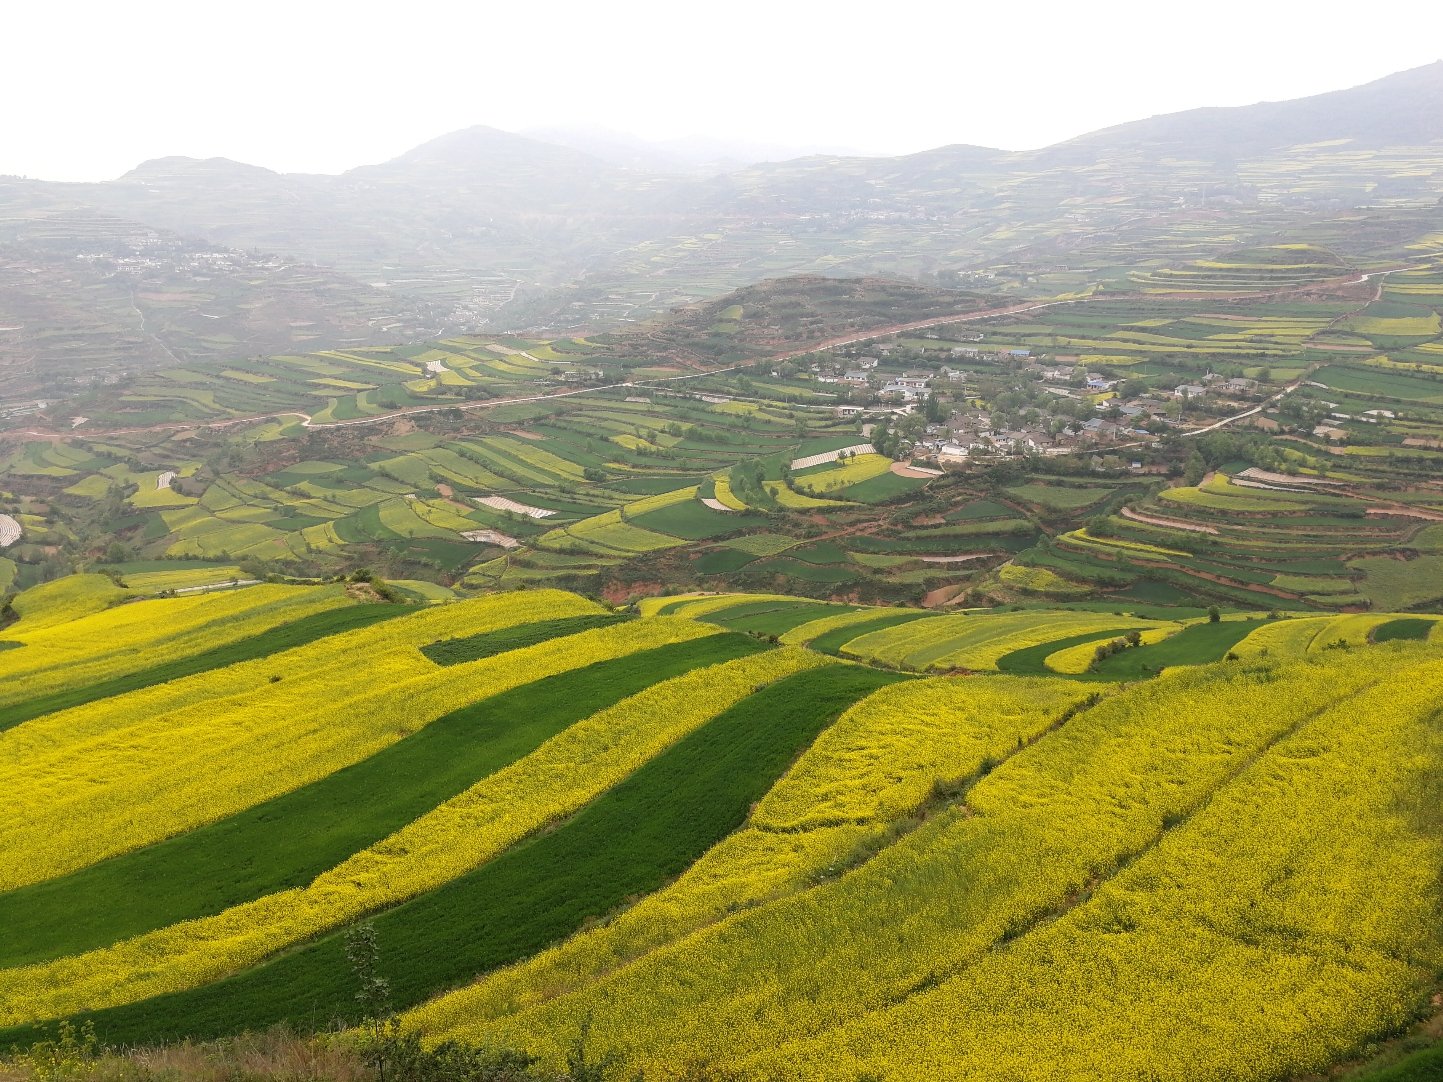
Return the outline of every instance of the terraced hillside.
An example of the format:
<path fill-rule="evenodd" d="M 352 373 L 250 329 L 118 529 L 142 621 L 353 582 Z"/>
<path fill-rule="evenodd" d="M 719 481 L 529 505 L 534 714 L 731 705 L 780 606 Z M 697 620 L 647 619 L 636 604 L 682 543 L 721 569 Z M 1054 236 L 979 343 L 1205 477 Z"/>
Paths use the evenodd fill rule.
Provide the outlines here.
<path fill-rule="evenodd" d="M 1178 264 L 1136 253 L 1068 299 L 981 309 L 982 295 L 869 279 L 800 278 L 762 283 L 625 334 L 543 338 L 472 337 L 165 368 L 51 407 L 42 422 L 18 418 L 0 449 L 0 581 L 20 587 L 96 564 L 153 575 L 156 561 L 185 561 L 204 586 L 204 570 L 319 576 L 371 566 L 422 598 L 545 583 L 624 599 L 668 584 L 939 605 L 982 599 L 1028 604 L 1088 598 L 1192 606 L 1427 609 L 1437 547 L 1426 527 L 1443 512 L 1436 465 L 1443 446 L 1436 351 L 1443 347 L 1443 246 L 1424 222 L 1402 219 L 1385 243 L 1347 247 L 1334 235 L 1244 248 L 1199 242 L 1208 255 Z M 959 310 L 961 320 L 895 331 L 900 318 Z"/>
<path fill-rule="evenodd" d="M 0 492 L 0 509 L 13 510 L 19 534 L 6 556 L 15 558 L 27 586 L 57 549 L 95 554 L 90 558 L 157 591 L 221 583 L 241 573 L 333 574 L 365 563 L 431 596 L 544 583 L 596 589 L 612 578 L 623 584 L 665 577 L 693 581 L 719 575 L 746 587 L 783 584 L 802 593 L 861 588 L 871 597 L 914 597 L 997 563 L 1030 543 L 1034 529 L 1010 507 L 969 497 L 954 506 L 933 501 L 928 492 L 940 475 L 894 470 L 891 458 L 870 451 L 854 420 L 780 401 L 688 394 L 639 395 L 623 390 L 492 410 L 480 424 L 439 417 L 317 432 L 271 422 L 208 440 L 190 433 L 140 432 L 93 439 L 26 441 L 0 453 L 0 469 L 16 493 Z M 892 506 L 920 502 L 917 512 L 890 520 Z"/>
<path fill-rule="evenodd" d="M 1358 610 L 1436 609 L 1443 592 L 1437 573 L 1443 553 L 1443 504 L 1433 492 L 1383 489 L 1357 472 L 1307 470 L 1281 474 L 1242 465 L 1208 474 L 1199 484 L 1163 488 L 1079 529 L 1058 534 L 1046 548 L 1026 554 L 1025 561 L 1075 581 L 1106 581 L 1139 576 L 1177 588 L 1202 590 L 1230 604 L 1255 608 L 1312 608 Z"/>
<path fill-rule="evenodd" d="M 1153 613 L 1105 611 L 1096 606 L 971 609 L 940 614 L 934 610 L 826 603 L 779 594 L 710 594 L 647 598 L 636 606 L 643 614 L 688 618 L 903 672 L 1066 676 L 1086 680 L 1113 681 L 1149 678 L 1167 669 L 1242 658 L 1297 657 L 1397 640 L 1443 642 L 1443 616 L 1376 612 L 1345 615 L 1317 615 L 1308 611 L 1187 615 L 1185 610 L 1154 608 Z"/>
<path fill-rule="evenodd" d="M 1443 823 L 1435 784 L 1443 769 L 1443 662 L 1435 620 L 1404 616 L 1157 620 L 1078 610 L 936 614 L 767 595 L 696 595 L 655 599 L 634 614 L 551 589 L 436 604 L 378 604 L 372 584 L 240 587 L 225 593 L 147 599 L 94 574 L 22 591 L 0 653 L 0 779 L 10 797 L 0 815 L 0 1041 L 25 1041 L 60 1019 L 88 1018 L 105 1041 L 135 1043 L 288 1024 L 308 1030 L 358 1018 L 345 933 L 369 920 L 395 1007 L 429 1040 L 452 1036 L 559 1060 L 582 1029 L 635 1073 L 708 1063 L 745 1077 L 937 1078 L 961 1063 L 980 1078 L 1034 1078 L 1043 1062 L 1078 1077 L 1265 1080 L 1323 1068 L 1425 1010 L 1443 961 Z M 1081 654 L 1135 631 L 1138 641 L 1085 666 Z M 1142 656 L 1168 661 L 1146 670 L 1106 666 Z M 909 676 L 903 667 L 977 675 Z"/>

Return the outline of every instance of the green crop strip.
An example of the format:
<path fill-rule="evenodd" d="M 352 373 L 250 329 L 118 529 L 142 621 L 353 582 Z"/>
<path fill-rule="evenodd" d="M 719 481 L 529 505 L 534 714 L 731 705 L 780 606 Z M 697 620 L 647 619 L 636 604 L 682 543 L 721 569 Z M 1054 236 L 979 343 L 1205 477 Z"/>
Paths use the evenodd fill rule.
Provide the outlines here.
<path fill-rule="evenodd" d="M 1443 1042 L 1414 1053 L 1388 1066 L 1372 1071 L 1367 1071 L 1353 1076 L 1356 1082 L 1443 1082 Z"/>
<path fill-rule="evenodd" d="M 1199 665 L 1219 660 L 1235 645 L 1258 627 L 1253 621 L 1226 621 L 1228 622 L 1194 624 L 1157 643 L 1123 651 L 1104 660 L 1098 666 L 1098 673 L 1110 679 L 1135 679 L 1154 675 L 1166 667 Z"/>
<path fill-rule="evenodd" d="M 0 966 L 13 966 L 78 953 L 183 920 L 206 916 L 268 893 L 302 885 L 480 780 L 519 759 L 564 728 L 660 680 L 762 650 L 761 644 L 741 635 L 718 635 L 662 647 L 554 676 L 481 701 L 444 716 L 370 758 L 295 791 L 199 829 L 59 878 L 0 895 Z"/>
<path fill-rule="evenodd" d="M 1005 655 L 997 661 L 998 671 L 1014 675 L 1040 675 L 1059 676 L 1044 664 L 1046 658 L 1063 649 L 1095 641 L 1100 644 L 1124 636 L 1134 628 L 1123 627 L 1109 631 L 1089 632 L 1055 640 L 1024 648 Z M 1107 679 L 1097 674 L 1089 673 L 1070 676 L 1074 679 Z"/>
<path fill-rule="evenodd" d="M 1436 621 L 1420 618 L 1401 618 L 1382 624 L 1374 630 L 1371 637 L 1374 642 L 1383 642 L 1401 640 L 1423 641 L 1428 639 L 1431 632 L 1436 625 Z"/>
<path fill-rule="evenodd" d="M 909 611 L 902 613 L 891 613 L 879 616 L 877 619 L 834 629 L 823 633 L 808 643 L 811 648 L 829 654 L 838 654 L 842 647 L 854 639 L 866 634 L 935 615 L 929 611 Z"/>
<path fill-rule="evenodd" d="M 440 665 L 453 665 L 482 659 L 512 650 L 534 645 L 555 638 L 621 622 L 631 618 L 628 614 L 598 613 L 534 622 L 463 638 L 444 640 L 422 647 L 421 651 L 426 657 Z"/>
<path fill-rule="evenodd" d="M 390 982 L 394 1005 L 401 1009 L 485 971 L 526 957 L 636 896 L 654 891 L 743 823 L 752 804 L 764 795 L 801 749 L 855 701 L 900 677 L 862 667 L 833 665 L 791 676 L 765 687 L 678 742 L 553 831 L 543 832 L 444 887 L 375 917 L 383 974 Z M 341 935 L 331 935 L 262 966 L 193 991 L 163 996 L 90 1015 L 104 1040 L 126 1042 L 215 1035 L 284 1022 L 315 1029 L 355 1016 L 354 986 Z M 31 1040 L 35 1028 L 0 1032 L 0 1042 Z"/>

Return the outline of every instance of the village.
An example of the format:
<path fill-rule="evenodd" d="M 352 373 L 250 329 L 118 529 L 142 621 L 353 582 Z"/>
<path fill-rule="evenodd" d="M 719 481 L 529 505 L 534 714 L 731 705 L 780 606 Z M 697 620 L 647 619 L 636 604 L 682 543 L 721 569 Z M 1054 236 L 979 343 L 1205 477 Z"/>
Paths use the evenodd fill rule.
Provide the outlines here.
<path fill-rule="evenodd" d="M 1090 365 L 1078 356 L 1037 354 L 1032 349 L 988 346 L 984 332 L 973 332 L 934 348 L 927 341 L 869 343 L 819 354 L 794 376 L 813 382 L 841 400 L 834 408 L 837 415 L 869 421 L 886 420 L 907 434 L 910 454 L 945 464 L 977 459 L 1062 455 L 1133 445 L 1173 432 L 1184 432 L 1255 406 L 1268 392 L 1261 380 L 1211 369 L 1199 375 L 1133 377 L 1105 365 Z M 1257 427 L 1276 432 L 1282 424 L 1267 410 L 1248 420 Z"/>

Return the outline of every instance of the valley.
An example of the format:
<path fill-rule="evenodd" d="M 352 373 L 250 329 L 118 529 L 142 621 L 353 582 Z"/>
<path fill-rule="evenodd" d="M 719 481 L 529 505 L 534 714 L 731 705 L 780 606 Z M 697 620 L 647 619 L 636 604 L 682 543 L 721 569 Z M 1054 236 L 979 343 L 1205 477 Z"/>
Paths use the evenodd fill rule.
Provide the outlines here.
<path fill-rule="evenodd" d="M 0 1082 L 933 1082 L 1434 1082 L 1443 1063 L 1443 80 L 1441 62 L 1314 98 L 1153 116 L 1031 151 L 953 145 L 890 158 L 824 152 L 773 162 L 550 126 L 463 129 L 337 175 L 278 172 L 217 157 L 156 157 L 110 182 L 0 177 L 0 792 Z"/>

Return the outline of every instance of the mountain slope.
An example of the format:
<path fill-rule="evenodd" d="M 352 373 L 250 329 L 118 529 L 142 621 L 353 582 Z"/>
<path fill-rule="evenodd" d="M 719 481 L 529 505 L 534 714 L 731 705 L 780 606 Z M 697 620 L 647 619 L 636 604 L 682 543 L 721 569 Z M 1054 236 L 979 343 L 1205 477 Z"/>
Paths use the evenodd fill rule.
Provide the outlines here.
<path fill-rule="evenodd" d="M 959 144 L 894 158 L 823 155 L 753 165 L 724 175 L 670 175 L 633 145 L 556 135 L 597 153 L 479 126 L 443 135 L 390 160 L 335 176 L 285 175 L 223 159 L 162 158 L 145 163 L 118 180 L 91 185 L 0 180 L 0 218 L 103 215 L 233 248 L 288 257 L 435 301 L 451 326 L 592 328 L 651 315 L 767 278 L 799 274 L 915 276 L 1007 270 L 1007 285 L 1017 292 L 1037 293 L 1039 273 L 1063 272 L 1052 288 L 1065 293 L 1094 284 L 1088 272 L 1116 265 L 1119 246 L 1170 260 L 1275 240 L 1279 231 L 1359 206 L 1431 209 L 1443 194 L 1443 66 L 1440 62 L 1357 87 L 1294 101 L 1185 112 L 1106 129 L 1045 150 L 1016 154 Z M 58 277 L 45 288 L 71 307 L 82 306 L 86 285 Z M 112 359 L 132 355 L 142 336 L 130 327 L 113 342 Z M 405 302 L 382 307 L 381 324 L 406 324 Z M 364 297 L 354 305 L 371 309 L 378 298 Z"/>
<path fill-rule="evenodd" d="M 1053 157 L 1065 157 L 1081 150 L 1099 154 L 1141 150 L 1157 155 L 1180 153 L 1232 157 L 1295 146 L 1345 140 L 1362 147 L 1413 146 L 1443 141 L 1443 65 L 1443 60 L 1355 87 L 1297 99 L 1227 108 L 1202 108 L 1149 118 L 1103 129 L 1048 149 Z"/>

